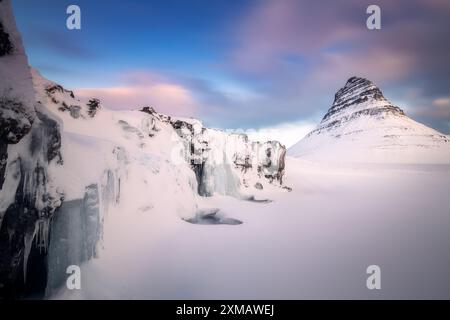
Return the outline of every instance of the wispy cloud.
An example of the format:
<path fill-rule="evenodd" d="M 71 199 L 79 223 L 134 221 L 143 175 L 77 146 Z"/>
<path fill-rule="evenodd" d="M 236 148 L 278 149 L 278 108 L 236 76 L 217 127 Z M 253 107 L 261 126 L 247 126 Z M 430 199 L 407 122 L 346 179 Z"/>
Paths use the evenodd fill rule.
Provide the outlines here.
<path fill-rule="evenodd" d="M 450 111 L 450 97 L 446 97 L 445 98 L 441 98 L 435 99 L 432 104 L 438 107 L 449 108 Z"/>
<path fill-rule="evenodd" d="M 131 72 L 122 74 L 118 76 L 119 84 L 116 86 L 96 88 L 79 88 L 75 90 L 78 95 L 86 97 L 99 97 L 108 108 L 120 110 L 127 109 L 138 109 L 144 106 L 153 106 L 159 111 L 168 114 L 179 116 L 191 116 L 195 115 L 198 104 L 189 89 L 179 84 L 171 82 L 158 74 L 153 74 L 146 71 L 133 71 Z"/>
<path fill-rule="evenodd" d="M 40 27 L 36 27 L 34 31 L 33 36 L 30 40 L 31 44 L 35 45 L 47 51 L 50 51 L 50 54 L 58 54 L 65 57 L 80 59 L 93 59 L 98 56 L 83 42 L 83 37 L 62 28 L 57 29 L 53 29 Z"/>

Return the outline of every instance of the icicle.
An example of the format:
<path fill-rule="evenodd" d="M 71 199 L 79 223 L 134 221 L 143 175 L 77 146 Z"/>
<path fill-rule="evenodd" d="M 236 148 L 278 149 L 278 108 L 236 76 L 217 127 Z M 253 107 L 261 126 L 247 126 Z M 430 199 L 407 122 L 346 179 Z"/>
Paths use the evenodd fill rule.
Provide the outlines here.
<path fill-rule="evenodd" d="M 48 250 L 50 225 L 50 219 L 46 218 L 42 218 L 37 221 L 36 246 L 39 248 L 40 252 L 45 252 Z"/>
<path fill-rule="evenodd" d="M 38 223 L 36 223 L 34 229 L 32 233 L 26 233 L 24 236 L 24 258 L 23 268 L 24 278 L 24 282 L 26 282 L 27 269 L 27 265 L 29 256 L 33 242 L 34 237 L 35 239 L 36 232 L 38 228 Z"/>

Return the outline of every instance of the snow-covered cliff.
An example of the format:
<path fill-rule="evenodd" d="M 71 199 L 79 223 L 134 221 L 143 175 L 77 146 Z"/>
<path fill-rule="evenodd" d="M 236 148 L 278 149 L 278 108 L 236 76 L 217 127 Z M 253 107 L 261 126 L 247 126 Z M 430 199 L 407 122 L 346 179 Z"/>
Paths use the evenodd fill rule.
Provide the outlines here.
<path fill-rule="evenodd" d="M 73 264 L 78 265 L 102 254 L 101 248 L 110 246 L 117 241 L 117 224 L 123 230 L 136 219 L 136 215 L 157 215 L 162 224 L 166 221 L 186 223 L 242 224 L 217 208 L 204 207 L 201 198 L 218 194 L 251 201 L 265 202 L 267 190 L 281 188 L 285 167 L 285 147 L 276 141 L 252 142 L 244 135 L 205 128 L 199 120 L 175 118 L 158 113 L 148 106 L 135 111 L 111 111 L 97 99 L 80 99 L 71 91 L 42 77 L 37 70 L 30 69 L 12 14 L 10 0 L 1 0 L 0 5 L 0 263 L 0 296 L 15 297 L 27 296 L 40 297 L 52 295 L 66 280 L 66 267 Z M 126 235 L 134 233 L 131 226 Z"/>
<path fill-rule="evenodd" d="M 53 168 L 62 166 L 60 124 L 60 120 L 36 100 L 30 71 L 25 53 L 12 14 L 10 0 L 2 0 L 0 4 L 0 200 L 0 296 L 13 296 L 22 292 L 31 292 L 27 284 L 37 281 L 34 277 L 39 269 L 38 265 L 45 262 L 49 239 L 49 230 L 52 217 L 56 210 L 61 204 L 63 196 L 54 181 Z M 29 256 L 35 257 L 32 262 L 27 261 Z"/>

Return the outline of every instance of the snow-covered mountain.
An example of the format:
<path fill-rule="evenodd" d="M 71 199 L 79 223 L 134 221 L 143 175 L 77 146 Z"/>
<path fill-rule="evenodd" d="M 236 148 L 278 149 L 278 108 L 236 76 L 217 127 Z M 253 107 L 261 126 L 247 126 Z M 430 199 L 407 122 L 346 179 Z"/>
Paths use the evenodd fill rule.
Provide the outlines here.
<path fill-rule="evenodd" d="M 205 128 L 199 120 L 176 118 L 161 114 L 148 106 L 135 111 L 110 111 L 95 98 L 85 100 L 77 98 L 74 92 L 42 77 L 37 70 L 30 69 L 13 17 L 9 0 L 1 0 L 0 5 L 0 264 L 0 296 L 42 295 L 45 290 L 48 296 L 65 281 L 67 265 L 78 265 L 101 254 L 100 246 L 106 250 L 113 248 L 122 231 L 127 238 L 140 226 L 148 228 L 148 216 L 157 217 L 161 227 L 166 223 L 235 224 L 246 222 L 235 219 L 221 209 L 204 206 L 202 199 L 216 194 L 230 196 L 246 201 L 269 202 L 264 195 L 271 189 L 282 189 L 286 148 L 277 141 L 252 142 L 244 134 L 232 134 L 219 130 Z"/>
<path fill-rule="evenodd" d="M 325 115 L 319 125 L 303 139 L 289 149 L 288 154 L 295 157 L 324 161 L 366 162 L 435 163 L 448 163 L 450 159 L 450 137 L 415 121 L 405 115 L 403 110 L 389 102 L 383 95 L 380 89 L 370 81 L 364 78 L 352 77 L 347 82 L 344 87 L 337 92 L 332 106 Z"/>

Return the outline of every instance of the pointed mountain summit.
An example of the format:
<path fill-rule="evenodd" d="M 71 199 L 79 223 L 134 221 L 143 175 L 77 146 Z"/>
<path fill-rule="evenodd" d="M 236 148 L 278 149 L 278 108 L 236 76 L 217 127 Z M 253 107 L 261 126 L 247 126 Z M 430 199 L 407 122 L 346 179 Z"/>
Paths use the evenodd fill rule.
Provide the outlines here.
<path fill-rule="evenodd" d="M 346 85 L 337 92 L 332 106 L 322 120 L 320 128 L 329 128 L 340 125 L 364 115 L 383 117 L 387 115 L 394 115 L 403 116 L 404 112 L 399 108 L 392 105 L 389 101 L 385 99 L 380 89 L 370 81 L 364 78 L 352 77 L 347 81 Z"/>
<path fill-rule="evenodd" d="M 403 110 L 389 102 L 375 84 L 365 78 L 351 77 L 342 88 L 337 91 L 332 105 L 317 127 L 288 151 L 291 156 L 324 161 L 363 162 L 440 163 L 450 162 L 450 137 L 417 122 L 406 116 Z"/>

